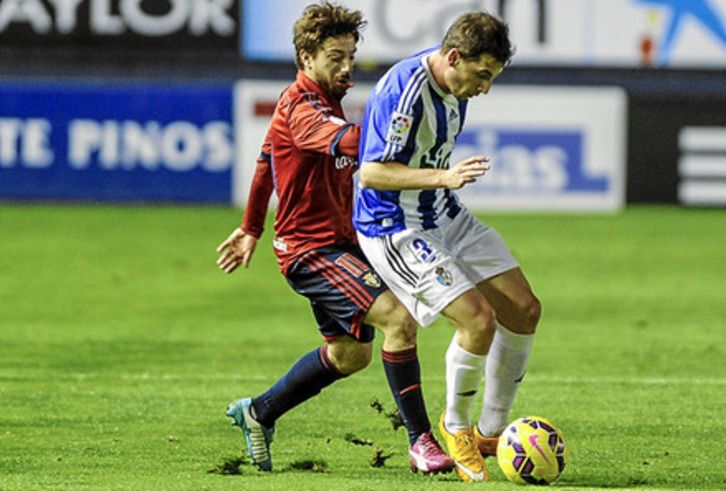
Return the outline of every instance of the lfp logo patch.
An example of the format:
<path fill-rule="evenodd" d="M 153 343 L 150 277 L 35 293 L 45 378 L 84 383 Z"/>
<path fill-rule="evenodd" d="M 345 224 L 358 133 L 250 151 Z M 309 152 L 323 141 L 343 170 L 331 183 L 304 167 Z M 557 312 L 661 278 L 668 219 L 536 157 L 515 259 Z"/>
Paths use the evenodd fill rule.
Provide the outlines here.
<path fill-rule="evenodd" d="M 413 121 L 412 117 L 395 111 L 392 116 L 391 121 L 386 139 L 389 142 L 398 145 L 405 145 L 407 141 L 408 137 Z"/>

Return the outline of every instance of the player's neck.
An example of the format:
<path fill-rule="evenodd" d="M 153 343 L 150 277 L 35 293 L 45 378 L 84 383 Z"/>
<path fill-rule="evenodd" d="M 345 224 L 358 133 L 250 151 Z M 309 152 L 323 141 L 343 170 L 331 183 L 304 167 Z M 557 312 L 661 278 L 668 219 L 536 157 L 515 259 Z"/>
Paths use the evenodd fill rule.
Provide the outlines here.
<path fill-rule="evenodd" d="M 314 70 L 304 68 L 300 70 L 302 71 L 302 73 L 309 79 L 317 85 L 320 86 L 313 71 Z"/>
<path fill-rule="evenodd" d="M 446 85 L 445 78 L 445 72 L 448 66 L 448 62 L 445 56 L 441 55 L 440 51 L 437 51 L 428 56 L 427 62 L 432 75 L 436 83 L 443 92 L 447 94 L 451 92 Z"/>

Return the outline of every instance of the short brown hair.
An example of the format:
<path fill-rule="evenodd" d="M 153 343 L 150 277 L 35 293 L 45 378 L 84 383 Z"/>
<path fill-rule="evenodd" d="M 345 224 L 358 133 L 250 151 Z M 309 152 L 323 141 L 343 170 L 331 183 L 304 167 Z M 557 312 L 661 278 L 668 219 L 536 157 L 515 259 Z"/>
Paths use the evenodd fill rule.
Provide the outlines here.
<path fill-rule="evenodd" d="M 483 54 L 489 54 L 504 65 L 508 64 L 514 53 L 509 37 L 509 28 L 505 22 L 485 12 L 472 12 L 462 15 L 450 26 L 442 42 L 441 52 L 446 53 L 456 47 L 465 59 L 477 59 Z"/>
<path fill-rule="evenodd" d="M 295 24 L 293 28 L 293 43 L 296 51 L 295 62 L 298 67 L 302 67 L 301 55 L 303 52 L 314 55 L 327 38 L 348 35 L 352 35 L 357 43 L 361 36 L 360 32 L 367 24 L 360 11 L 351 11 L 344 7 L 331 4 L 326 1 L 320 4 L 311 4 L 306 7 L 301 17 Z"/>

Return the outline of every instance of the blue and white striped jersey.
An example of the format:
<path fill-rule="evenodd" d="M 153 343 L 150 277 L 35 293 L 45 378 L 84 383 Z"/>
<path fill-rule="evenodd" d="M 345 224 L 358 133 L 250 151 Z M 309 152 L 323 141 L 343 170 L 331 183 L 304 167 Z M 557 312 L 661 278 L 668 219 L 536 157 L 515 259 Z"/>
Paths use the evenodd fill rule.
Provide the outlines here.
<path fill-rule="evenodd" d="M 450 156 L 456 139 L 462 128 L 466 110 L 466 101 L 460 101 L 450 94 L 445 94 L 436 83 L 427 63 L 427 57 L 440 48 L 436 46 L 396 63 L 377 83 L 368 101 L 362 126 L 359 162 L 399 162 L 413 168 L 448 168 Z M 359 184 L 353 216 L 354 227 L 363 234 L 372 237 L 391 234 L 406 229 L 433 229 L 450 221 L 460 212 L 461 206 L 455 193 L 447 189 L 424 190 L 382 191 L 362 188 Z"/>

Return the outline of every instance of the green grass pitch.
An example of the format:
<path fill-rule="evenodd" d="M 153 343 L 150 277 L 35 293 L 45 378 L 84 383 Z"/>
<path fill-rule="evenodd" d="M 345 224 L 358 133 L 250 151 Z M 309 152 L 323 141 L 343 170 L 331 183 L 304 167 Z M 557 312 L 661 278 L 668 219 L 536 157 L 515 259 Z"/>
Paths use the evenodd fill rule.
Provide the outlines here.
<path fill-rule="evenodd" d="M 491 459 L 492 483 L 477 485 L 460 484 L 453 475 L 424 477 L 408 471 L 406 436 L 369 405 L 376 398 L 389 411 L 393 406 L 378 356 L 366 370 L 334 385 L 279 420 L 273 450 L 275 472 L 259 473 L 242 456 L 242 433 L 223 416 L 227 404 L 236 398 L 260 393 L 320 341 L 307 302 L 292 292 L 276 268 L 270 244 L 270 226 L 249 269 L 227 276 L 216 268 L 216 247 L 239 222 L 239 210 L 225 208 L 161 207 L 22 206 L 0 205 L 0 489 L 207 490 L 251 489 L 340 490 L 392 490 L 513 489 Z M 564 431 L 571 451 L 566 471 L 553 486 L 571 489 L 724 489 L 726 483 L 726 211 L 638 206 L 616 215 L 488 215 L 484 221 L 498 228 L 521 263 L 545 309 L 530 364 L 511 417 L 538 414 L 554 420 Z M 444 352 L 454 331 L 441 319 L 418 337 L 424 387 L 430 418 L 436 422 L 444 403 Z M 379 467 L 371 467 L 377 447 L 385 458 Z M 355 445 L 355 438 L 372 445 Z"/>

